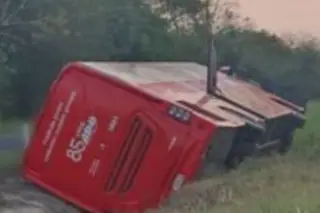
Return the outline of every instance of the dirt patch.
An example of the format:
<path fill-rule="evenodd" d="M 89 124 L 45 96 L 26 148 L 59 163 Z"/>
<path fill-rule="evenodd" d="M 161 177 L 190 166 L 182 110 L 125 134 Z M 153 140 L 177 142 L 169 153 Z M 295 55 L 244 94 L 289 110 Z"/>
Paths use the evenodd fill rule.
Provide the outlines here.
<path fill-rule="evenodd" d="M 19 170 L 16 168 L 4 168 L 0 169 L 0 184 L 2 184 L 6 182 L 12 178 L 15 178 L 19 176 Z"/>
<path fill-rule="evenodd" d="M 33 185 L 26 182 L 19 177 L 19 171 L 16 169 L 4 169 L 0 171 L 0 213 L 79 213 L 79 211 L 61 200 L 54 197 Z M 173 195 L 158 209 L 151 210 L 147 212 L 164 213 L 170 212 L 174 213 L 191 212 L 196 207 L 203 206 L 203 208 L 207 208 L 227 199 L 229 195 L 226 187 L 220 183 L 215 184 L 218 187 L 207 187 L 208 185 L 212 186 L 212 180 L 205 180 L 200 182 L 188 185 Z M 208 181 L 211 184 L 204 184 Z"/>
<path fill-rule="evenodd" d="M 4 169 L 0 171 L 0 213 L 79 213 L 79 211 L 70 206 L 66 204 L 62 201 L 53 197 L 34 186 L 22 180 L 19 176 L 19 172 L 15 169 Z"/>

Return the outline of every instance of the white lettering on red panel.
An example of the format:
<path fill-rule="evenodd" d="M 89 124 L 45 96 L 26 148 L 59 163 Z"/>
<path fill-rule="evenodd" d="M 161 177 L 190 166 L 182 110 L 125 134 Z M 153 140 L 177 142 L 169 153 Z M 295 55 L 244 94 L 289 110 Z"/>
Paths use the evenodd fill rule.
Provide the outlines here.
<path fill-rule="evenodd" d="M 168 151 L 171 151 L 174 147 L 176 143 L 177 139 L 177 138 L 175 135 L 171 140 L 168 147 Z"/>
<path fill-rule="evenodd" d="M 93 135 L 95 133 L 97 126 L 97 118 L 94 116 L 89 116 L 86 122 L 81 122 L 78 129 L 78 133 L 76 137 L 72 138 L 66 151 L 66 156 L 76 163 L 80 162 L 82 159 L 82 155 L 85 150 L 90 143 Z"/>
<path fill-rule="evenodd" d="M 117 116 L 113 116 L 109 124 L 108 125 L 108 130 L 109 132 L 113 132 L 115 131 L 117 126 L 118 126 L 119 121 L 119 117 Z"/>
<path fill-rule="evenodd" d="M 66 101 L 60 101 L 56 108 L 48 128 L 45 134 L 45 136 L 43 140 L 42 139 L 42 144 L 47 148 L 45 152 L 44 162 L 48 162 L 50 158 L 51 154 L 56 142 L 57 138 L 59 135 L 64 126 L 66 118 L 70 110 L 71 105 L 72 105 L 76 97 L 77 93 L 73 90 Z"/>

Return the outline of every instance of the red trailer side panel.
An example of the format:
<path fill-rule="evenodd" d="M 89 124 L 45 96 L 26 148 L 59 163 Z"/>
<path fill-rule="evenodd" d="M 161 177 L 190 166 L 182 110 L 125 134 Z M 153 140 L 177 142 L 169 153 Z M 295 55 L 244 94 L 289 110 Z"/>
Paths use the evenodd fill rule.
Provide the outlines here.
<path fill-rule="evenodd" d="M 197 169 L 197 161 L 201 158 L 199 153 L 203 150 L 214 129 L 212 124 L 193 115 L 191 124 L 180 123 L 172 118 L 166 113 L 170 103 L 144 95 L 139 90 L 135 93 L 133 88 L 124 83 L 102 75 L 95 71 L 75 64 L 68 67 L 60 76 L 51 90 L 38 121 L 37 126 L 25 156 L 24 167 L 24 174 L 26 178 L 79 207 L 92 211 L 99 212 L 110 210 L 114 212 L 131 212 L 155 206 L 168 191 L 176 175 L 184 172 L 191 176 Z M 189 158 L 190 166 L 186 172 L 182 158 Z"/>

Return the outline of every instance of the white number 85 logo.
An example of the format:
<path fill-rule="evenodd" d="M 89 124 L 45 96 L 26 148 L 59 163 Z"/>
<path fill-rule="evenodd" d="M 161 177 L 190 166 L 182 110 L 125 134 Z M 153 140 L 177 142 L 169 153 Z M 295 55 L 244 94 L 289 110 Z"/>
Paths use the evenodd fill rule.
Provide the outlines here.
<path fill-rule="evenodd" d="M 97 120 L 96 117 L 92 116 L 90 116 L 87 121 L 80 134 L 80 137 L 76 139 L 74 137 L 71 141 L 67 150 L 66 151 L 66 156 L 76 163 L 80 162 L 82 159 L 82 154 L 85 150 L 86 148 L 89 144 L 94 133 L 96 129 Z"/>

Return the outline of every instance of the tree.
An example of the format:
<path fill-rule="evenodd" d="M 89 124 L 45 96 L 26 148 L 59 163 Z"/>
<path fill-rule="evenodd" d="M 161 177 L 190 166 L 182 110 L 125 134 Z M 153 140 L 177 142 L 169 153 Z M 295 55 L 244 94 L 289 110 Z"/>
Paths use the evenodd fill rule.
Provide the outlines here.
<path fill-rule="evenodd" d="M 260 82 L 262 86 L 271 91 L 275 91 L 282 95 L 294 90 L 295 96 L 304 97 L 319 97 L 317 82 L 320 78 L 319 73 L 319 52 L 312 42 L 300 42 L 295 45 L 290 45 L 282 39 L 265 31 L 257 31 L 250 19 L 240 17 L 237 11 L 237 5 L 232 1 L 215 0 L 209 7 L 205 0 L 154 0 L 150 1 L 140 0 L 38 0 L 2 0 L 0 15 L 0 92 L 1 97 L 0 108 L 6 115 L 24 117 L 28 117 L 37 112 L 51 82 L 56 76 L 62 65 L 68 61 L 77 60 L 124 60 L 167 61 L 171 60 L 188 61 L 193 61 L 206 64 L 208 55 L 208 26 L 206 12 L 209 9 L 217 47 L 218 65 L 230 65 L 237 71 L 239 75 Z"/>

